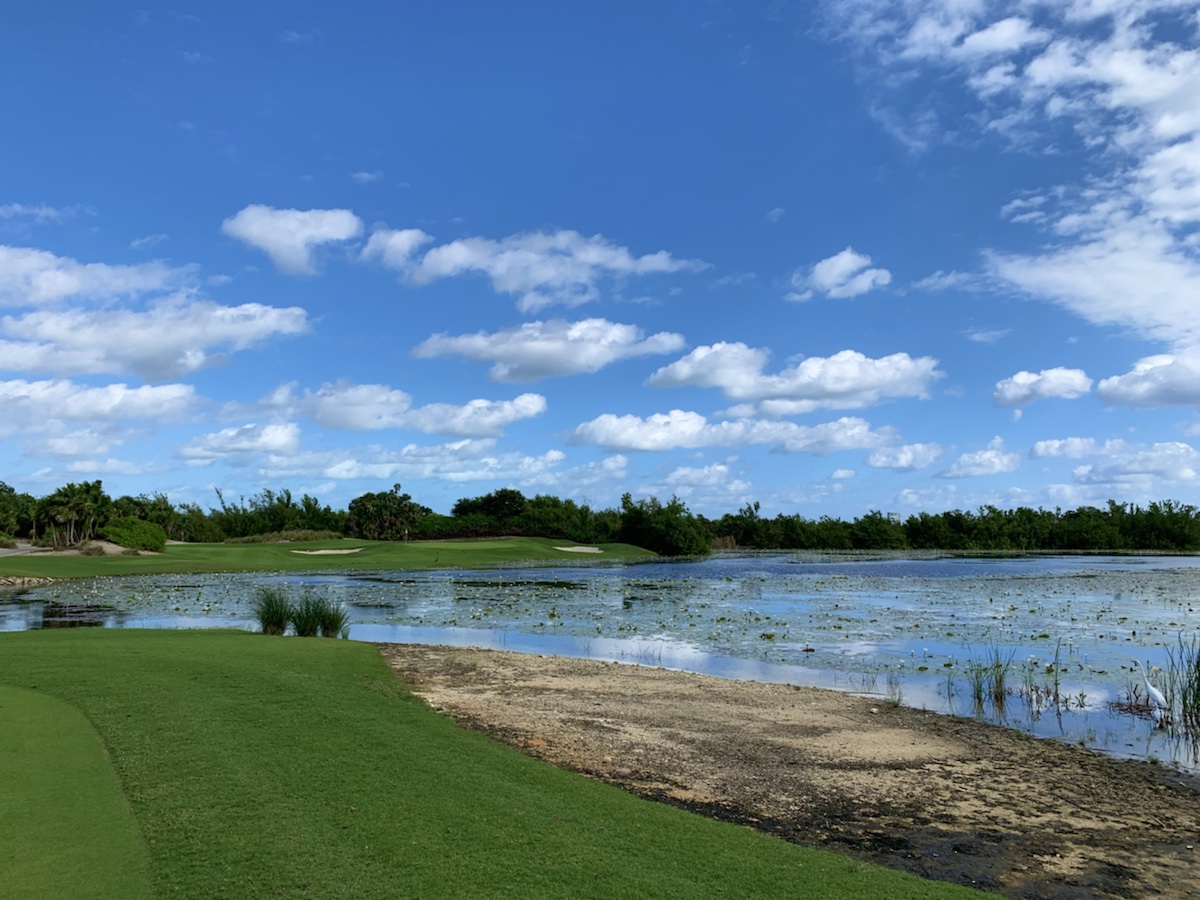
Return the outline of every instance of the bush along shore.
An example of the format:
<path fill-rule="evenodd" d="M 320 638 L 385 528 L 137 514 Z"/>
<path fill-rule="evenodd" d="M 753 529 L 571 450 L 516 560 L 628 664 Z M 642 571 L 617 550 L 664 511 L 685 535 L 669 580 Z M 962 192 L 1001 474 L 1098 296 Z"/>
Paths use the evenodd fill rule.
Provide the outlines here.
<path fill-rule="evenodd" d="M 666 556 L 706 555 L 713 548 L 787 549 L 836 551 L 929 550 L 968 552 L 1126 552 L 1187 553 L 1200 551 L 1200 509 L 1171 499 L 1140 506 L 1109 501 L 1104 508 L 1085 506 L 1073 510 L 983 507 L 974 511 L 923 512 L 905 517 L 873 510 L 851 520 L 780 513 L 769 519 L 755 502 L 714 519 L 695 514 L 679 499 L 635 498 L 626 493 L 617 508 L 599 509 L 549 495 L 528 497 L 512 487 L 457 501 L 447 515 L 433 511 L 393 484 L 392 489 L 362 494 L 340 511 L 307 494 L 297 500 L 289 490 L 266 489 L 235 502 L 216 491 L 216 504 L 206 510 L 197 504 L 175 504 L 163 493 L 112 498 L 98 481 L 66 484 L 40 499 L 0 482 L 0 547 L 12 546 L 16 537 L 58 549 L 101 537 L 134 551 L 161 551 L 167 540 L 204 543 L 349 538 L 378 541 L 475 539 L 508 536 L 545 537 L 585 544 L 626 543 Z"/>

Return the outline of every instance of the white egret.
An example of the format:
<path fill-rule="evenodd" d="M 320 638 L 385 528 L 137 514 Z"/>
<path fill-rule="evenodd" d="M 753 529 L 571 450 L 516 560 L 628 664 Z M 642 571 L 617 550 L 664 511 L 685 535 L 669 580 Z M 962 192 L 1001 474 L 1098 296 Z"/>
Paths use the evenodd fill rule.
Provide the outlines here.
<path fill-rule="evenodd" d="M 1152 715 L 1157 723 L 1162 724 L 1166 715 L 1170 708 L 1164 694 L 1150 682 L 1147 670 L 1148 666 L 1142 666 L 1138 660 L 1132 660 L 1134 666 L 1140 669 L 1143 675 L 1147 693 L 1147 699 L 1150 706 Z"/>

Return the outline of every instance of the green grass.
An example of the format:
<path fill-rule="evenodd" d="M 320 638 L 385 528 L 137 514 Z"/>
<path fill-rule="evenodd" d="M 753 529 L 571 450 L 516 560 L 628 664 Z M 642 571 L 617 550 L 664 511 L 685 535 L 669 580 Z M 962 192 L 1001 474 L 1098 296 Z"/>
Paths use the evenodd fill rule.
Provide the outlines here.
<path fill-rule="evenodd" d="M 553 548 L 572 545 L 569 541 L 540 538 L 507 538 L 490 540 L 401 542 L 378 542 L 346 539 L 297 543 L 199 544 L 171 545 L 159 556 L 67 557 L 40 557 L 36 554 L 0 558 L 0 575 L 65 578 L 134 574 L 355 569 L 414 570 L 436 568 L 475 568 L 507 563 L 647 558 L 654 554 L 627 544 L 601 544 L 602 554 L 570 553 Z M 358 552 L 342 555 L 307 555 L 296 550 L 348 549 L 362 547 Z"/>
<path fill-rule="evenodd" d="M 134 900 L 151 897 L 148 853 L 97 730 L 78 709 L 46 692 L 0 685 L 0 811 L 0 898 L 68 897 L 83 900 L 119 897 Z"/>
<path fill-rule="evenodd" d="M 978 896 L 964 888 L 928 882 L 825 852 L 797 847 L 758 832 L 696 817 L 526 758 L 429 710 L 396 682 L 373 646 L 349 641 L 315 641 L 218 631 L 75 630 L 0 634 L 0 682 L 22 690 L 4 695 L 61 699 L 81 712 L 100 735 L 141 832 L 155 897 L 275 897 L 729 897 L 933 898 Z M 46 882 L 18 887 L 8 876 L 14 862 L 32 871 L 52 849 L 43 841 L 7 844 L 0 890 L 4 898 L 83 896 Z M 13 766 L 41 767 L 41 755 L 19 744 L 0 782 L 0 821 L 10 818 Z M 127 873 L 98 866 L 92 876 L 98 895 L 139 897 L 121 881 Z M 5 716 L 3 735 L 25 733 L 45 705 L 30 702 Z M 75 800 L 57 793 L 51 778 L 40 816 L 72 818 Z M 96 734 L 82 728 L 58 739 L 72 753 L 96 756 Z"/>

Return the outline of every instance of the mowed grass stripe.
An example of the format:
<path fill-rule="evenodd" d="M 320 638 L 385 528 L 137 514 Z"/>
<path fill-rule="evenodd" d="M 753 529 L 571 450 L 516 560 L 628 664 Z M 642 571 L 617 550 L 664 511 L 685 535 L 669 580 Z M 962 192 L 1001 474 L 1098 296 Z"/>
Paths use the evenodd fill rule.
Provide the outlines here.
<path fill-rule="evenodd" d="M 107 900 L 116 897 L 138 900 L 151 897 L 148 852 L 99 735 L 79 709 L 45 692 L 0 685 L 0 898 L 7 900 L 38 900 L 66 898 Z"/>
<path fill-rule="evenodd" d="M 470 568 L 519 563 L 585 562 L 609 559 L 649 559 L 656 554 L 628 544 L 601 544 L 599 554 L 583 554 L 555 548 L 574 546 L 570 541 L 541 538 L 522 537 L 481 540 L 389 542 L 344 539 L 311 542 L 186 544 L 169 545 L 164 553 L 144 556 L 48 556 L 31 553 L 0 558 L 0 576 L 71 578 L 132 574 L 380 569 L 406 571 L 439 568 Z M 336 550 L 343 551 L 357 548 L 354 553 L 316 554 L 301 551 Z"/>
<path fill-rule="evenodd" d="M 697 817 L 539 763 L 435 714 L 397 682 L 373 645 L 226 632 L 82 631 L 0 634 L 0 680 L 62 697 L 86 712 L 105 739 L 149 849 L 155 894 L 162 897 L 789 897 L 931 898 L 973 896 L 971 892 L 798 847 L 749 830 Z"/>

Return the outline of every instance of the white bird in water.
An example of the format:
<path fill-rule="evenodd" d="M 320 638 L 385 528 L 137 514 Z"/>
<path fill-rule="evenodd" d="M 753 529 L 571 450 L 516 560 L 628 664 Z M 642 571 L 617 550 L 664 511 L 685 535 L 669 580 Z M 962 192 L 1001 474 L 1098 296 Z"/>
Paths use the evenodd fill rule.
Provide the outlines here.
<path fill-rule="evenodd" d="M 1134 666 L 1140 669 L 1143 675 L 1147 693 L 1147 698 L 1152 714 L 1157 724 L 1162 725 L 1170 708 L 1164 694 L 1150 682 L 1147 670 L 1148 666 L 1142 666 L 1138 660 L 1132 660 Z"/>

